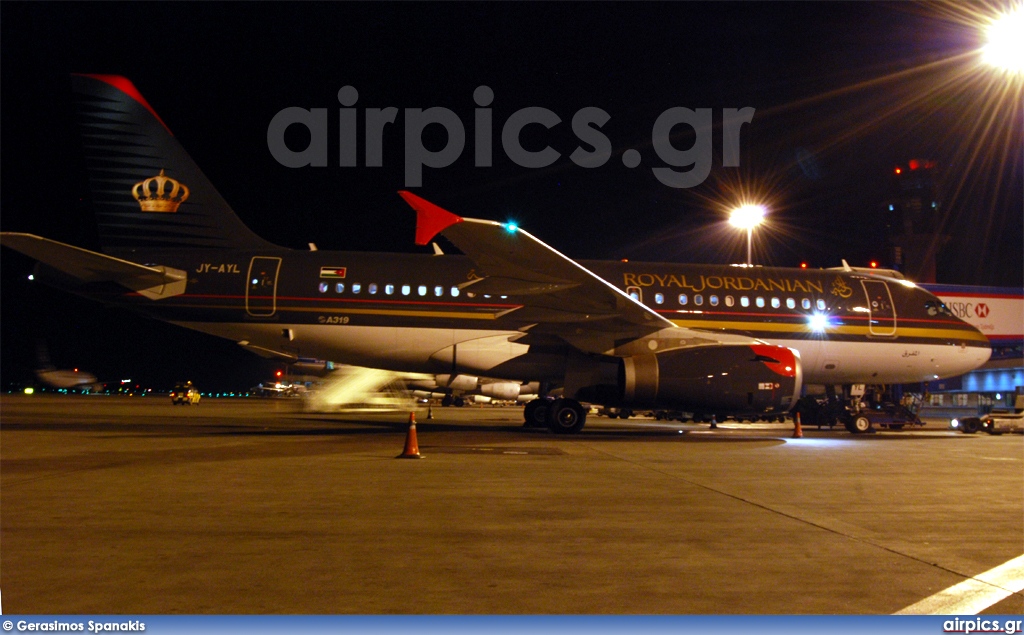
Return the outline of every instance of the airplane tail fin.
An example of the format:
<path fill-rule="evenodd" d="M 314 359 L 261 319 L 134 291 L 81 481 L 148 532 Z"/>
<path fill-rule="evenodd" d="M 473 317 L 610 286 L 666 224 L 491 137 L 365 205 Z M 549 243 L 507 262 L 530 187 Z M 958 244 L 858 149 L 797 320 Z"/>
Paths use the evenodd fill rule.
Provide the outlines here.
<path fill-rule="evenodd" d="M 48 346 L 44 340 L 38 340 L 36 350 L 36 371 L 45 371 L 55 369 L 50 358 L 48 351 Z"/>
<path fill-rule="evenodd" d="M 164 248 L 274 249 L 274 245 L 260 238 L 245 226 L 174 137 L 167 126 L 128 79 L 112 75 L 75 75 L 71 79 L 78 106 L 82 136 L 101 244 L 105 252 L 123 257 L 139 252 Z"/>

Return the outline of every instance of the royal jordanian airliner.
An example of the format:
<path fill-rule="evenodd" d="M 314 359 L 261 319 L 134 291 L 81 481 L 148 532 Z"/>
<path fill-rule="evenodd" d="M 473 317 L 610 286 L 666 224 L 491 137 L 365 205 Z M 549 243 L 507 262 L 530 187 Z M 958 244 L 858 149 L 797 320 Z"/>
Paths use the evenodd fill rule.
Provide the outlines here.
<path fill-rule="evenodd" d="M 258 353 L 289 358 L 310 357 L 389 370 L 539 381 L 559 397 L 532 401 L 524 411 L 528 423 L 544 423 L 557 433 L 577 432 L 585 424 L 585 403 L 732 415 L 779 415 L 791 410 L 805 383 L 827 384 L 916 382 L 961 374 L 984 364 L 991 351 L 982 333 L 952 315 L 936 297 L 906 280 L 858 271 L 810 271 L 772 268 L 573 261 L 514 225 L 457 216 L 407 191 L 399 194 L 417 213 L 416 244 L 428 245 L 440 234 L 464 255 L 425 255 L 291 250 L 271 244 L 252 233 L 225 202 L 131 82 L 119 76 L 79 75 L 73 77 L 103 254 L 27 234 L 3 232 L 2 244 L 37 259 L 36 278 L 103 302 L 133 309 L 164 321 L 230 339 Z"/>

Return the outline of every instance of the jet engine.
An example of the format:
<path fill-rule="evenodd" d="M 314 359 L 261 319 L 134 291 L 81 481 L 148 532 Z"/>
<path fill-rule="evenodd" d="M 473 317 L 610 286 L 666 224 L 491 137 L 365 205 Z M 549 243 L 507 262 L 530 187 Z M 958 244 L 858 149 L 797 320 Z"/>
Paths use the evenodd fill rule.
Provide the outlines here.
<path fill-rule="evenodd" d="M 802 381 L 802 371 L 798 352 L 788 347 L 764 344 L 738 344 L 678 349 L 623 358 L 619 362 L 618 383 L 622 403 L 637 407 L 653 407 L 678 409 L 690 412 L 719 413 L 767 413 L 788 411 L 799 397 Z"/>
<path fill-rule="evenodd" d="M 508 401 L 514 401 L 519 397 L 521 386 L 519 383 L 509 382 L 493 382 L 479 385 L 481 394 L 496 399 Z"/>

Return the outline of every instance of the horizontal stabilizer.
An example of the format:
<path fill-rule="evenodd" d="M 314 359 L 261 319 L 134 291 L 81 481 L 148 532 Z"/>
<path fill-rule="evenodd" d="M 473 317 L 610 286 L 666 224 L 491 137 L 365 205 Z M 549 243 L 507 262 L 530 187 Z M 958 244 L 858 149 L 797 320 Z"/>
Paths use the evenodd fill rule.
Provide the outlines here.
<path fill-rule="evenodd" d="M 83 283 L 114 282 L 153 300 L 184 294 L 187 279 L 187 272 L 167 267 L 142 265 L 26 233 L 0 232 L 0 244 L 26 255 Z"/>
<path fill-rule="evenodd" d="M 256 345 L 247 340 L 242 340 L 237 342 L 238 345 L 259 356 L 268 359 L 278 359 L 286 361 L 293 362 L 298 360 L 298 356 L 294 354 L 275 350 Z"/>

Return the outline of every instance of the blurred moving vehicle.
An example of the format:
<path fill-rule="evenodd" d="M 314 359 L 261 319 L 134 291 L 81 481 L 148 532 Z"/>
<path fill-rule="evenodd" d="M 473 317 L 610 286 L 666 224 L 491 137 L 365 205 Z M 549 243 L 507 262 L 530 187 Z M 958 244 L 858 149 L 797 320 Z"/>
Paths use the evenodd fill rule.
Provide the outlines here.
<path fill-rule="evenodd" d="M 1015 395 L 1015 407 L 1011 410 L 1005 409 L 993 409 L 990 413 L 977 417 L 967 417 L 959 419 L 953 419 L 950 424 L 952 428 L 958 429 L 965 434 L 972 434 L 983 431 L 996 436 L 1005 432 L 1017 432 L 1024 433 L 1024 395 Z"/>
<path fill-rule="evenodd" d="M 197 388 L 194 387 L 191 381 L 187 382 L 178 382 L 170 394 L 172 405 L 193 405 L 199 402 L 201 395 Z"/>

